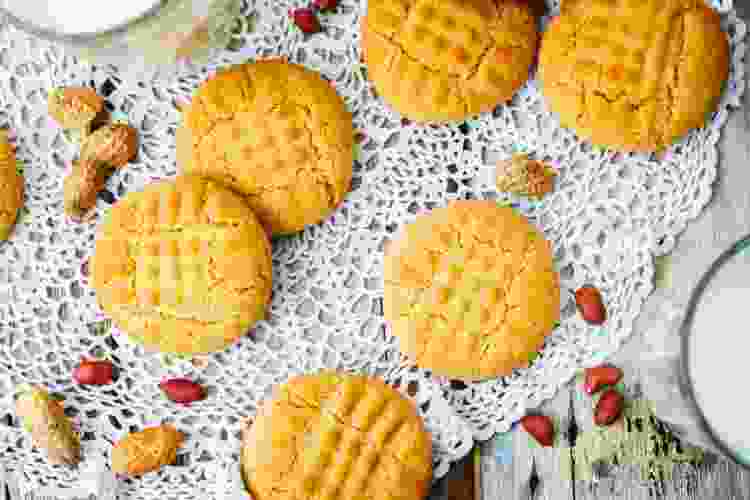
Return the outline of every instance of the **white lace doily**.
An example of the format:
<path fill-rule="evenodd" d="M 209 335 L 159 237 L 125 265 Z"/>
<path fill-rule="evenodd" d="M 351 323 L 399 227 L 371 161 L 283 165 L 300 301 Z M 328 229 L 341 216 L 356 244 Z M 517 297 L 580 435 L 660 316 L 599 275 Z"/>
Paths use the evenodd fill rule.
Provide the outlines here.
<path fill-rule="evenodd" d="M 0 391 L 6 395 L 18 381 L 43 383 L 66 394 L 66 405 L 80 421 L 86 460 L 106 459 L 109 441 L 151 422 L 170 421 L 189 435 L 176 464 L 137 480 L 118 480 L 118 492 L 128 499 L 214 498 L 217 486 L 236 463 L 241 418 L 253 416 L 259 402 L 290 375 L 328 367 L 368 373 L 383 377 L 417 402 L 435 441 L 435 478 L 440 477 L 478 441 L 505 430 L 529 408 L 552 396 L 581 367 L 594 364 L 614 353 L 629 334 L 652 285 L 652 256 L 670 252 L 677 236 L 708 202 L 717 166 L 717 140 L 731 107 L 739 105 L 744 88 L 744 24 L 731 10 L 731 0 L 711 2 L 721 13 L 732 44 L 732 73 L 720 106 L 705 128 L 695 131 L 661 158 L 596 151 L 579 141 L 550 115 L 533 79 L 508 105 L 459 125 L 417 126 L 402 120 L 373 94 L 359 53 L 359 20 L 365 6 L 351 0 L 321 19 L 327 32 L 307 38 L 289 23 L 287 12 L 302 1 L 262 0 L 243 6 L 245 14 L 256 13 L 255 31 L 235 34 L 237 50 L 224 51 L 203 67 L 184 66 L 174 75 L 154 75 L 151 81 L 126 79 L 113 68 L 84 66 L 55 47 L 3 25 L 0 31 L 0 126 L 8 126 L 17 136 L 18 156 L 25 166 L 26 204 L 10 242 L 0 244 Z M 113 201 L 155 179 L 175 175 L 174 134 L 180 119 L 178 107 L 215 68 L 249 59 L 282 56 L 325 74 L 345 99 L 361 132 L 352 191 L 341 208 L 326 222 L 274 243 L 274 294 L 268 319 L 229 350 L 190 362 L 148 355 L 115 332 L 101 331 L 102 318 L 88 280 L 88 263 L 98 222 Z M 537 204 L 510 199 L 552 241 L 563 286 L 563 319 L 532 366 L 503 379 L 466 385 L 439 378 L 405 363 L 382 318 L 381 264 L 383 243 L 401 226 L 425 210 L 457 198 L 495 198 L 494 161 L 522 149 L 560 169 L 556 191 Z M 52 87 L 75 84 L 92 85 L 141 132 L 140 159 L 117 172 L 109 181 L 90 224 L 73 224 L 63 216 L 62 181 L 76 149 L 46 116 L 46 93 Z M 0 426 L 0 477 L 14 477 L 28 488 L 86 488 L 80 470 L 50 466 L 15 423 Z M 71 382 L 71 372 L 82 355 L 108 355 L 120 368 L 120 377 L 111 387 L 80 387 Z M 609 319 L 603 328 L 586 325 L 574 312 L 571 292 L 583 283 L 595 283 L 607 299 Z M 194 378 L 210 389 L 208 399 L 188 407 L 178 407 L 159 396 L 158 380 L 179 374 Z M 13 412 L 7 399 L 0 414 Z M 217 450 L 229 450 L 219 459 Z"/>

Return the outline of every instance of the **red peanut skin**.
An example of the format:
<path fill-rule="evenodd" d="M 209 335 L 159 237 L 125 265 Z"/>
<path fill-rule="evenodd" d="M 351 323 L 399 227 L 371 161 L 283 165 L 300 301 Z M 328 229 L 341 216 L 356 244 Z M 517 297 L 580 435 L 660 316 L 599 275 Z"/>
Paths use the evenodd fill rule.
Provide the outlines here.
<path fill-rule="evenodd" d="M 114 367 L 110 361 L 100 360 L 83 360 L 75 369 L 73 373 L 73 378 L 76 383 L 83 385 L 106 385 L 111 383 L 113 379 Z"/>
<path fill-rule="evenodd" d="M 177 378 L 164 381 L 160 383 L 160 388 L 172 402 L 186 404 L 201 400 L 205 398 L 205 391 L 202 386 L 188 379 L 182 378 Z"/>
<path fill-rule="evenodd" d="M 312 34 L 320 32 L 321 28 L 319 21 L 314 11 L 308 8 L 301 8 L 290 12 L 290 16 L 295 24 L 303 33 Z"/>
<path fill-rule="evenodd" d="M 594 420 L 597 426 L 608 426 L 615 422 L 621 415 L 624 405 L 624 398 L 619 392 L 613 389 L 609 389 L 604 393 L 603 393 L 597 404 L 594 415 Z"/>
<path fill-rule="evenodd" d="M 554 437 L 554 427 L 549 417 L 541 415 L 527 415 L 521 419 L 521 425 L 528 433 L 532 435 L 539 444 L 545 447 L 549 447 L 553 445 Z"/>
<path fill-rule="evenodd" d="M 314 0 L 315 7 L 322 11 L 335 9 L 338 6 L 339 0 Z"/>
<path fill-rule="evenodd" d="M 622 378 L 622 371 L 616 367 L 608 365 L 601 365 L 596 367 L 585 369 L 585 375 L 584 390 L 588 395 L 592 395 L 599 391 L 603 386 L 607 385 L 611 386 L 617 384 Z"/>
<path fill-rule="evenodd" d="M 576 304 L 579 311 L 584 320 L 591 324 L 600 325 L 606 321 L 606 312 L 601 294 L 599 290 L 592 286 L 587 285 L 576 290 L 575 295 Z"/>

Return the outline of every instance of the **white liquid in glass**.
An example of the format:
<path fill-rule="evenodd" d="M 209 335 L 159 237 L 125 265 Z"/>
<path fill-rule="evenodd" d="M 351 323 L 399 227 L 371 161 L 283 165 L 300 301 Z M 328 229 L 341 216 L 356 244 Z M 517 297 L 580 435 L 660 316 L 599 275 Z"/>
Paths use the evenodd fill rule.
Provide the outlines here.
<path fill-rule="evenodd" d="M 14 16 L 35 27 L 67 35 L 85 35 L 107 30 L 116 27 L 144 14 L 161 1 L 159 0 L 0 0 L 0 5 Z"/>
<path fill-rule="evenodd" d="M 714 276 L 699 302 L 694 315 L 690 338 L 689 358 L 688 362 L 696 400 L 714 433 L 745 462 L 750 447 L 750 426 L 747 421 L 750 408 L 750 379 L 747 374 L 750 367 L 750 259 L 744 255 L 738 255 L 725 263 Z"/>

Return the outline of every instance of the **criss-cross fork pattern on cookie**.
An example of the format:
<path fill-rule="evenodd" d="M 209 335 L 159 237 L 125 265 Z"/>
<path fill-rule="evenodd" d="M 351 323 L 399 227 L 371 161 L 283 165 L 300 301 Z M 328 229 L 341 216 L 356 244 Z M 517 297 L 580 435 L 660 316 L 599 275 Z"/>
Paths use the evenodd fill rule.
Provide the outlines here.
<path fill-rule="evenodd" d="M 507 375 L 515 368 L 528 365 L 529 357 L 537 352 L 559 318 L 560 298 L 559 280 L 553 266 L 551 247 L 541 234 L 522 217 L 509 208 L 502 208 L 491 202 L 471 201 L 455 203 L 422 216 L 405 228 L 401 237 L 388 246 L 384 266 L 384 313 L 400 343 L 402 351 L 420 366 L 437 374 L 469 380 Z"/>
<path fill-rule="evenodd" d="M 719 14 L 699 0 L 569 0 L 564 2 L 560 16 L 551 22 L 544 35 L 540 52 L 539 79 L 550 108 L 559 115 L 562 125 L 574 129 L 579 136 L 598 145 L 625 151 L 658 151 L 667 147 L 696 127 L 703 125 L 708 113 L 714 111 L 728 75 L 729 61 L 729 42 L 722 28 Z"/>
<path fill-rule="evenodd" d="M 536 21 L 529 7 L 522 2 L 501 0 L 370 0 L 367 15 L 362 24 L 362 47 L 369 74 L 379 94 L 400 113 L 409 118 L 425 122 L 463 119 L 471 115 L 491 110 L 497 105 L 509 100 L 522 84 L 527 80 L 538 42 Z"/>
<path fill-rule="evenodd" d="M 143 191 L 129 194 L 113 207 L 98 236 L 93 261 L 93 281 L 101 307 L 130 336 L 146 345 L 167 352 L 190 353 L 209 352 L 222 349 L 244 334 L 257 321 L 263 318 L 271 291 L 271 268 L 270 245 L 263 229 L 250 208 L 239 195 L 205 178 L 186 176 L 151 184 Z"/>
<path fill-rule="evenodd" d="M 307 225 L 321 222 L 343 199 L 351 186 L 354 138 L 352 119 L 341 98 L 332 87 L 317 74 L 303 67 L 279 61 L 263 61 L 232 67 L 221 71 L 198 89 L 177 133 L 177 150 L 179 167 L 185 172 L 205 175 L 219 180 L 248 196 L 248 202 L 268 230 L 274 234 L 295 233 Z"/>
<path fill-rule="evenodd" d="M 295 377 L 277 390 L 274 398 L 261 407 L 251 427 L 243 435 L 242 465 L 243 477 L 254 498 L 260 500 L 421 500 L 428 491 L 431 482 L 432 468 L 431 440 L 413 404 L 396 391 L 379 380 L 341 373 L 325 372 Z"/>

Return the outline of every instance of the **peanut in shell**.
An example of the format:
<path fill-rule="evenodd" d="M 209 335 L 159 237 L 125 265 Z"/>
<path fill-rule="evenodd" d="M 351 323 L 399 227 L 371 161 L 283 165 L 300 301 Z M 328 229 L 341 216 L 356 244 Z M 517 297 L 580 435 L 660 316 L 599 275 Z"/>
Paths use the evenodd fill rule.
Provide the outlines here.
<path fill-rule="evenodd" d="M 35 446 L 46 451 L 50 463 L 56 465 L 63 464 L 76 465 L 80 460 L 80 438 L 74 429 L 72 420 L 64 414 L 64 408 L 62 402 L 52 396 L 43 386 L 30 386 L 23 389 L 16 397 L 16 414 L 22 420 L 24 428 L 30 433 Z"/>
<path fill-rule="evenodd" d="M 79 222 L 85 219 L 90 210 L 95 206 L 98 192 L 102 190 L 113 170 L 108 164 L 91 159 L 81 161 L 74 161 L 71 173 L 64 179 L 63 188 L 64 212 L 73 220 Z"/>
<path fill-rule="evenodd" d="M 108 164 L 111 168 L 120 168 L 136 157 L 138 146 L 137 131 L 132 127 L 123 123 L 113 123 L 101 127 L 91 134 L 82 144 L 80 155 L 82 161 L 94 160 Z"/>
<path fill-rule="evenodd" d="M 78 130 L 86 137 L 90 132 L 93 124 L 98 121 L 102 114 L 106 114 L 104 99 L 91 88 L 80 86 L 60 87 L 50 92 L 48 98 L 48 110 L 53 119 L 65 130 Z"/>

